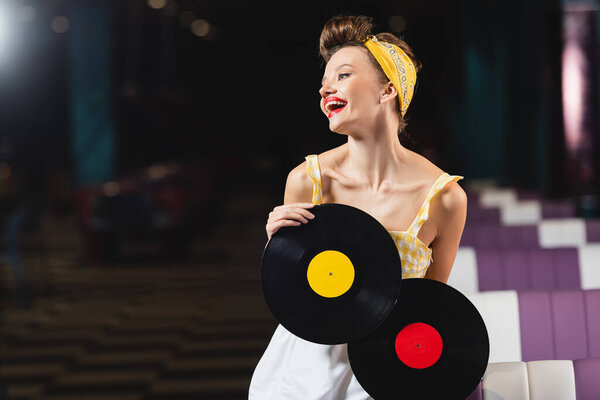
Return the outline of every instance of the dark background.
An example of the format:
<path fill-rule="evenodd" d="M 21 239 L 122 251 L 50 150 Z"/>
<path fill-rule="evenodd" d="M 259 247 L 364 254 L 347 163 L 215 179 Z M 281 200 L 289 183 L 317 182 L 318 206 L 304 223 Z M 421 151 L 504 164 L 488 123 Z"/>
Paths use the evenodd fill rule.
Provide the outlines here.
<path fill-rule="evenodd" d="M 108 399 L 245 399 L 252 373 L 277 324 L 261 297 L 259 267 L 266 239 L 265 226 L 269 211 L 281 203 L 287 174 L 310 154 L 317 154 L 345 143 L 345 137 L 329 131 L 327 119 L 319 109 L 319 87 L 325 67 L 318 53 L 318 39 L 325 21 L 341 12 L 373 16 L 375 32 L 390 31 L 407 41 L 423 65 L 407 116 L 413 148 L 449 173 L 464 176 L 463 188 L 486 181 L 535 193 L 534 198 L 576 200 L 597 194 L 597 128 L 591 130 L 589 155 L 593 174 L 582 179 L 574 161 L 569 168 L 565 153 L 561 99 L 562 4 L 558 1 L 399 1 L 249 1 L 170 0 L 157 10 L 158 0 L 3 0 L 0 4 L 0 205 L 3 234 L 0 280 L 2 315 L 0 330 L 0 399 L 82 399 L 93 394 Z M 196 36 L 181 18 L 187 11 L 211 25 L 208 36 Z M 589 83 L 593 121 L 597 120 L 596 67 Z M 67 17 L 70 25 L 60 33 L 51 27 L 57 16 Z M 36 17 L 25 23 L 18 17 L 23 7 L 33 7 Z M 597 214 L 578 202 L 579 216 Z M 590 39 L 591 59 L 596 60 L 596 36 Z M 405 27 L 389 24 L 393 16 L 402 16 Z"/>
<path fill-rule="evenodd" d="M 246 174 L 261 166 L 273 190 L 282 192 L 285 175 L 308 154 L 320 152 L 343 143 L 345 138 L 328 130 L 326 118 L 320 113 L 318 89 L 324 68 L 318 54 L 318 38 L 324 22 L 336 13 L 360 13 L 373 16 L 377 31 L 390 31 L 389 17 L 400 14 L 406 21 L 405 29 L 396 33 L 411 45 L 424 66 L 420 73 L 418 87 L 407 116 L 409 133 L 416 140 L 415 149 L 424 152 L 448 172 L 464 175 L 467 179 L 484 178 L 540 189 L 551 195 L 560 195 L 560 162 L 549 162 L 560 155 L 561 126 L 560 111 L 560 12 L 558 2 L 489 2 L 484 6 L 466 0 L 449 4 L 445 2 L 387 1 L 374 2 L 316 1 L 261 2 L 241 1 L 178 1 L 178 13 L 170 17 L 140 1 L 102 2 L 110 11 L 111 69 L 111 111 L 115 121 L 115 179 L 153 163 L 174 160 L 192 160 L 219 153 L 237 153 L 242 157 Z M 68 175 L 72 165 L 69 145 L 68 58 L 68 32 L 59 35 L 48 29 L 47 22 L 54 15 L 68 14 L 69 1 L 40 2 L 37 19 L 19 27 L 19 52 L 10 69 L 2 74 L 2 136 L 5 156 L 36 186 L 57 170 Z M 183 11 L 192 11 L 214 26 L 211 40 L 195 36 L 180 23 L 178 16 Z"/>

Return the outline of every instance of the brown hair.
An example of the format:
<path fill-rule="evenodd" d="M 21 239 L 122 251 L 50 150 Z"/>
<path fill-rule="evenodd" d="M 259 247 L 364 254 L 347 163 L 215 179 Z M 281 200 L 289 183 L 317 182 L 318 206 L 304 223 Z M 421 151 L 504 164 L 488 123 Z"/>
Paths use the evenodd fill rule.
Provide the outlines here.
<path fill-rule="evenodd" d="M 345 47 L 353 46 L 357 46 L 364 49 L 370 60 L 378 72 L 381 83 L 385 83 L 389 81 L 383 70 L 371 52 L 367 49 L 362 40 L 368 35 L 372 34 L 373 26 L 372 17 L 360 15 L 336 15 L 326 22 L 321 33 L 319 41 L 319 51 L 325 62 L 329 62 L 332 56 L 339 50 Z M 415 67 L 416 72 L 420 71 L 422 67 L 421 63 L 417 60 L 408 44 L 391 33 L 383 32 L 375 35 L 378 40 L 393 44 L 401 48 L 411 59 Z M 398 134 L 401 142 L 404 144 L 411 141 L 407 133 L 405 132 L 406 122 L 399 108 L 398 98 L 396 98 L 396 108 L 399 119 L 399 123 Z"/>

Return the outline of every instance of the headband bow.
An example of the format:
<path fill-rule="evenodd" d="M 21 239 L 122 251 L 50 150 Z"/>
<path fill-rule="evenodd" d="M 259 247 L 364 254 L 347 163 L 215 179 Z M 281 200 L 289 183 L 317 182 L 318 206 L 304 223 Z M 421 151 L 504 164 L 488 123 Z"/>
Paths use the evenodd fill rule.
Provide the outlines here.
<path fill-rule="evenodd" d="M 367 35 L 363 41 L 365 45 L 374 56 L 382 68 L 385 74 L 395 86 L 399 94 L 399 99 L 401 113 L 404 117 L 413 96 L 416 79 L 416 71 L 413 63 L 406 53 L 396 45 L 380 41 L 373 35 Z"/>

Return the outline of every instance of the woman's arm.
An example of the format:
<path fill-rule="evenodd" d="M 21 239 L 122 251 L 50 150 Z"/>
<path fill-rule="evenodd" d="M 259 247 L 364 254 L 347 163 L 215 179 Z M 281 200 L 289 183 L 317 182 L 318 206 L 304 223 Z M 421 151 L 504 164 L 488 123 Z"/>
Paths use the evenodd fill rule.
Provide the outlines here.
<path fill-rule="evenodd" d="M 289 172 L 288 177 L 287 177 L 284 195 L 284 200 L 283 204 L 298 203 L 305 202 L 312 203 L 312 192 L 313 190 L 312 183 L 309 178 L 306 170 L 308 162 L 304 161 Z"/>
<path fill-rule="evenodd" d="M 289 226 L 291 221 L 282 222 L 283 219 L 291 219 L 293 216 L 295 220 L 300 220 L 304 215 L 305 219 L 313 214 L 305 210 L 313 206 L 312 199 L 312 183 L 308 177 L 306 170 L 306 161 L 305 161 L 294 168 L 288 175 L 285 188 L 283 205 L 277 206 L 270 212 L 266 227 L 268 238 L 265 248 L 268 244 L 273 233 L 280 228 L 284 224 Z"/>
<path fill-rule="evenodd" d="M 445 283 L 447 283 L 457 252 L 463 230 L 465 225 L 467 206 L 467 196 L 463 189 L 455 182 L 450 182 L 432 200 L 430 207 L 430 217 L 434 217 L 436 221 L 437 231 L 436 237 L 431 244 L 433 257 L 433 260 L 428 269 L 424 278 L 436 280 Z"/>

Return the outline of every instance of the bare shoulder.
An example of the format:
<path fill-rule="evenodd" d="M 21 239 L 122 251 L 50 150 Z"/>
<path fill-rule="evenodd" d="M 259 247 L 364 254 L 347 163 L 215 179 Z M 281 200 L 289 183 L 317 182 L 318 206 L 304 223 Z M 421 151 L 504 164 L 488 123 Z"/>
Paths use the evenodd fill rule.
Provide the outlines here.
<path fill-rule="evenodd" d="M 323 194 L 326 195 L 330 192 L 332 181 L 337 181 L 341 179 L 343 182 L 344 176 L 339 173 L 339 168 L 344 156 L 347 152 L 346 148 L 348 144 L 344 144 L 339 146 L 322 152 L 317 154 L 317 158 L 320 174 Z"/>
<path fill-rule="evenodd" d="M 455 181 L 450 181 L 437 193 L 432 202 L 437 203 L 433 208 L 439 208 L 443 214 L 459 215 L 466 211 L 467 201 L 467 197 L 465 192 L 459 184 Z M 438 167 L 433 163 L 424 157 L 416 153 L 414 153 L 415 158 L 420 170 L 430 178 L 433 182 L 445 172 Z"/>
<path fill-rule="evenodd" d="M 312 202 L 312 182 L 307 173 L 307 162 L 305 160 L 290 171 L 287 177 L 284 198 L 284 204 L 299 202 Z"/>
<path fill-rule="evenodd" d="M 440 191 L 438 194 L 438 202 L 443 212 L 453 214 L 466 212 L 467 202 L 467 195 L 460 185 L 455 181 L 450 181 Z"/>

